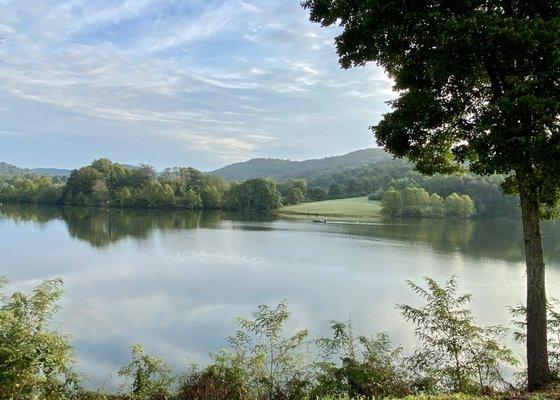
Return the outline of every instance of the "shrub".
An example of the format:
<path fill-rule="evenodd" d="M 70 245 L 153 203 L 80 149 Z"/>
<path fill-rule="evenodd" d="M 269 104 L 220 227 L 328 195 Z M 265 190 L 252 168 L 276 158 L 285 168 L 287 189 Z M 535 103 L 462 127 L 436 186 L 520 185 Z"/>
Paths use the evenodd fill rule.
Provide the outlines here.
<path fill-rule="evenodd" d="M 331 325 L 334 333 L 333 338 L 323 338 L 316 341 L 321 351 L 321 359 L 317 364 L 318 372 L 315 386 L 311 393 L 311 398 L 326 396 L 347 396 L 359 398 L 384 398 L 388 396 L 402 396 L 410 393 L 407 382 L 406 375 L 403 369 L 402 348 L 392 348 L 389 338 L 384 332 L 373 337 L 355 336 L 351 324 L 333 321 Z"/>
<path fill-rule="evenodd" d="M 422 345 L 410 359 L 411 369 L 415 371 L 419 389 L 431 391 L 439 390 L 470 393 L 483 392 L 505 382 L 501 374 L 501 365 L 517 365 L 517 361 L 510 350 L 499 344 L 495 339 L 505 330 L 500 327 L 478 327 L 471 312 L 466 306 L 471 302 L 471 294 L 457 295 L 457 280 L 452 276 L 442 287 L 434 279 L 424 278 L 428 287 L 424 288 L 409 281 L 409 285 L 426 303 L 418 309 L 408 305 L 398 305 L 405 318 L 416 325 L 415 333 Z"/>
<path fill-rule="evenodd" d="M 146 354 L 142 346 L 134 344 L 131 348 L 132 358 L 131 362 L 120 370 L 118 375 L 130 381 L 125 385 L 129 388 L 125 390 L 125 398 L 133 400 L 168 400 L 171 396 L 171 385 L 173 381 L 170 369 L 161 358 L 152 356 Z"/>
<path fill-rule="evenodd" d="M 259 305 L 252 319 L 238 318 L 239 329 L 234 336 L 230 337 L 229 341 L 233 349 L 233 357 L 242 365 L 250 379 L 250 386 L 254 389 L 256 398 L 280 399 L 298 399 L 307 383 L 308 379 L 302 347 L 308 334 L 308 330 L 300 330 L 291 335 L 285 334 L 285 324 L 289 317 L 289 314 L 286 301 L 282 301 L 274 308 L 264 305 Z"/>
<path fill-rule="evenodd" d="M 8 297 L 0 295 L 0 398 L 16 400 L 64 400 L 77 389 L 77 376 L 72 371 L 74 353 L 67 337 L 50 328 L 51 321 L 57 310 L 55 305 L 62 293 L 61 289 L 62 281 L 57 279 L 43 282 L 33 290 L 31 295 L 17 292 Z M 0 289 L 7 284 L 6 280 L 0 278 Z"/>

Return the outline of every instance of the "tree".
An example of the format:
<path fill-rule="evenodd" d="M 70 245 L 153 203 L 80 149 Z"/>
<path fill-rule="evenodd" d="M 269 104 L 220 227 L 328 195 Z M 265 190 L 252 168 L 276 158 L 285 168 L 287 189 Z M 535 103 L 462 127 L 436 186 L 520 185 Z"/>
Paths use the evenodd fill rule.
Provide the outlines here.
<path fill-rule="evenodd" d="M 455 218 L 463 219 L 468 218 L 475 213 L 475 207 L 474 203 L 471 198 L 467 195 L 458 195 L 457 193 L 453 193 L 446 198 L 444 203 L 445 209 L 445 213 L 449 216 Z"/>
<path fill-rule="evenodd" d="M 230 209 L 235 210 L 273 210 L 281 207 L 281 196 L 273 180 L 262 178 L 257 178 L 245 181 L 239 184 L 232 184 L 226 194 L 225 199 L 226 206 Z"/>
<path fill-rule="evenodd" d="M 444 203 L 442 197 L 435 193 L 430 194 L 429 204 L 431 209 L 431 216 L 434 217 L 441 217 L 445 214 Z"/>
<path fill-rule="evenodd" d="M 338 23 L 344 31 L 335 39 L 341 66 L 347 68 L 364 65 L 372 61 L 383 67 L 394 81 L 399 97 L 391 103 L 393 108 L 373 130 L 379 145 L 399 157 L 406 157 L 415 163 L 418 170 L 427 174 L 457 172 L 467 165 L 472 172 L 483 175 L 499 173 L 509 175 L 504 185 L 507 193 L 519 193 L 522 213 L 527 269 L 527 356 L 529 389 L 534 390 L 544 386 L 550 379 L 547 357 L 547 333 L 545 270 L 540 229 L 541 210 L 557 205 L 560 195 L 560 4 L 556 1 L 467 0 L 410 2 L 406 1 L 305 0 L 302 5 L 311 10 L 311 20 L 329 26 Z"/>
<path fill-rule="evenodd" d="M 295 188 L 290 189 L 287 194 L 286 200 L 288 204 L 297 204 L 302 203 L 305 199 L 305 197 L 301 189 L 297 187 L 293 187 Z"/>
<path fill-rule="evenodd" d="M 66 195 L 74 196 L 80 193 L 87 195 L 91 194 L 94 186 L 97 181 L 104 178 L 98 170 L 91 167 L 84 167 L 77 170 L 73 170 L 70 175 L 67 181 L 65 191 Z"/>
<path fill-rule="evenodd" d="M 389 217 L 397 217 L 402 215 L 403 209 L 403 200 L 401 192 L 391 188 L 385 192 L 381 200 L 381 205 L 383 214 Z"/>
<path fill-rule="evenodd" d="M 341 187 L 338 183 L 334 182 L 329 187 L 328 191 L 329 197 L 333 198 L 337 198 L 341 196 L 343 192 Z"/>

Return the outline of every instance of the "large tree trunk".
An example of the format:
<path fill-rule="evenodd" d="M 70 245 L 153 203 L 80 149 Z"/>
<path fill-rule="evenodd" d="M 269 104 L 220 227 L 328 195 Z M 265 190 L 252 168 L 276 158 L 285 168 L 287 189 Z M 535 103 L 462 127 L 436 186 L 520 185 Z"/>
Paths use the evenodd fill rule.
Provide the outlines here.
<path fill-rule="evenodd" d="M 547 346 L 547 308 L 545 284 L 545 268 L 541 235 L 539 205 L 535 194 L 527 187 L 525 179 L 518 174 L 518 180 L 522 214 L 526 258 L 527 292 L 527 355 L 528 377 L 528 387 L 531 391 L 543 388 L 550 380 Z"/>

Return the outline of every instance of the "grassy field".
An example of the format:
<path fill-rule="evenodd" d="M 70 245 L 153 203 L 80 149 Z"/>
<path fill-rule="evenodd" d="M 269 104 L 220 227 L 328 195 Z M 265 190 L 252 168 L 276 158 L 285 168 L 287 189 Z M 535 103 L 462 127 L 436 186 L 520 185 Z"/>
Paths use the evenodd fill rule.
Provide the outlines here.
<path fill-rule="evenodd" d="M 282 215 L 294 218 L 305 219 L 320 218 L 342 220 L 358 220 L 363 221 L 378 220 L 380 215 L 381 208 L 379 201 L 371 201 L 364 197 L 350 198 L 304 203 L 282 207 L 278 212 Z"/>

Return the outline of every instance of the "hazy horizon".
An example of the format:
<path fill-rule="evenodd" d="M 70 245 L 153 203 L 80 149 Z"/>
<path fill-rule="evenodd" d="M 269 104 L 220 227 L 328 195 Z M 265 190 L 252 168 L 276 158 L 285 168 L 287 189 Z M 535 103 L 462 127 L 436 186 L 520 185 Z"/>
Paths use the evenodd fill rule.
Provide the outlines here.
<path fill-rule="evenodd" d="M 230 163 L 226 163 L 213 169 L 201 169 L 202 172 L 210 172 L 238 163 L 248 162 L 254 159 L 273 159 L 297 162 L 309 161 L 342 156 L 359 151 L 380 148 L 376 146 L 371 146 L 371 147 L 352 150 L 344 153 L 336 154 L 331 154 L 318 157 L 297 159 L 284 158 L 280 157 L 262 157 L 256 156 L 245 160 L 235 161 Z M 97 159 L 108 158 L 103 156 L 99 156 L 81 165 L 77 165 L 72 167 L 61 167 L 54 165 L 19 165 L 10 163 L 4 160 L 0 159 L 0 163 L 5 162 L 19 168 L 36 170 L 39 169 L 52 169 L 69 170 L 78 169 Z M 152 165 L 142 161 L 135 163 L 127 163 L 117 160 L 111 159 L 112 162 L 124 165 L 130 165 L 134 166 L 145 165 Z M 181 167 L 197 167 L 189 164 L 182 165 L 176 164 L 178 165 L 169 165 L 160 167 L 156 167 L 156 170 L 162 171 L 166 168 Z"/>
<path fill-rule="evenodd" d="M 340 70 L 333 42 L 339 29 L 325 29 L 308 21 L 308 15 L 297 0 L 223 0 L 209 1 L 101 0 L 27 1 L 3 0 L 3 14 L 0 18 L 0 34 L 5 42 L 0 51 L 0 81 L 4 88 L 0 96 L 0 160 L 23 167 L 75 168 L 102 156 L 127 164 L 148 163 L 159 169 L 174 165 L 191 165 L 202 170 L 212 170 L 231 163 L 259 157 L 301 160 L 345 153 L 375 145 L 369 128 L 389 109 L 385 102 L 392 98 L 391 82 L 379 67 L 372 65 L 351 70 Z"/>

